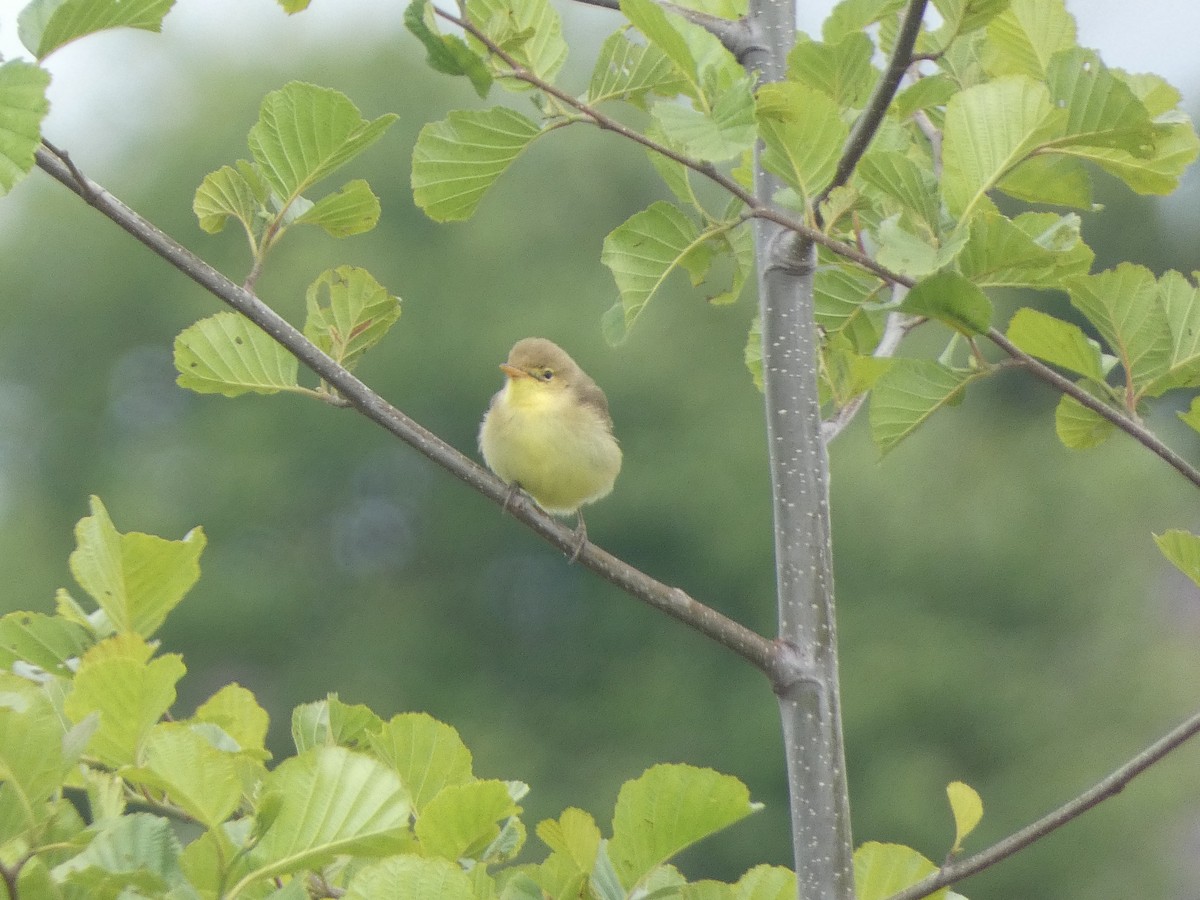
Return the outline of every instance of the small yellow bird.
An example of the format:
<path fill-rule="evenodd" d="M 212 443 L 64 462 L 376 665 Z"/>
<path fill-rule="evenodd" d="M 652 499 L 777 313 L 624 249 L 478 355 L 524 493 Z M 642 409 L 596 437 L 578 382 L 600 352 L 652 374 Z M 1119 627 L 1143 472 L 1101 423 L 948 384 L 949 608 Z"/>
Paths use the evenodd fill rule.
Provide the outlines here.
<path fill-rule="evenodd" d="M 514 491 L 522 488 L 548 513 L 565 516 L 576 513 L 578 544 L 571 558 L 576 558 L 588 540 L 581 507 L 609 495 L 622 464 L 622 453 L 614 434 L 605 394 L 565 351 L 549 340 L 528 337 L 514 344 L 506 362 L 500 366 L 506 377 L 505 386 L 494 395 L 479 429 L 479 447 L 488 467 Z"/>

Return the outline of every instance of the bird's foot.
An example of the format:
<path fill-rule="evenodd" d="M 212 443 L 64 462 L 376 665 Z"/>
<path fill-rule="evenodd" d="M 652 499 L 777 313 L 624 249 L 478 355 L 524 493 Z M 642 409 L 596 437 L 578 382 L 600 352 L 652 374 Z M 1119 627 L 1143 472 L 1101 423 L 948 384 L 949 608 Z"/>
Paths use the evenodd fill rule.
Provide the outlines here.
<path fill-rule="evenodd" d="M 574 530 L 574 534 L 576 542 L 573 551 L 568 560 L 568 564 L 572 564 L 577 560 L 588 541 L 586 525 L 581 510 L 577 511 L 577 524 Z"/>

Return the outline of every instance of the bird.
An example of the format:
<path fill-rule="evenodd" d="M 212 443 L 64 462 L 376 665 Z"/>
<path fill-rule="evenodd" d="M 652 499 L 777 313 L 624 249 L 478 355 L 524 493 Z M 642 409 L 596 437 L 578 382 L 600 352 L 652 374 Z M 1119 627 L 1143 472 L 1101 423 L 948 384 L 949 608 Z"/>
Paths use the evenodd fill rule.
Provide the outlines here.
<path fill-rule="evenodd" d="M 500 368 L 506 378 L 503 387 L 494 395 L 482 420 L 478 438 L 479 449 L 489 469 L 511 487 L 504 505 L 506 509 L 518 490 L 524 490 L 543 510 L 557 516 L 576 515 L 576 545 L 570 560 L 574 562 L 588 541 L 582 507 L 610 495 L 622 463 L 622 452 L 614 434 L 606 395 L 562 348 L 545 338 L 529 337 L 517 342 Z"/>

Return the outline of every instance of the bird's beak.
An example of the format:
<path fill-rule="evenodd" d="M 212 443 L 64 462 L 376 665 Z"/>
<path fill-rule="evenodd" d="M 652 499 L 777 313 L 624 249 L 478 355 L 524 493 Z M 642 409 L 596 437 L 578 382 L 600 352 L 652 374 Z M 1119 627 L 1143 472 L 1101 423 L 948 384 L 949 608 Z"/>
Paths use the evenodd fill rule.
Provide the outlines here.
<path fill-rule="evenodd" d="M 500 365 L 499 368 L 510 378 L 526 378 L 531 376 L 524 370 L 506 363 Z"/>

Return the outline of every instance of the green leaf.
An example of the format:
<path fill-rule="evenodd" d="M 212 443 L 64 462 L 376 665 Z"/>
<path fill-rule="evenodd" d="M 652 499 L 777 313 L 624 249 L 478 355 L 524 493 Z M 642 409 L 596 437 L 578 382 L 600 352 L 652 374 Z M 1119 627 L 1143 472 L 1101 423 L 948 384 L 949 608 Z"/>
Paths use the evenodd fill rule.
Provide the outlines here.
<path fill-rule="evenodd" d="M 943 147 L 943 191 L 949 211 L 965 220 L 993 187 L 1019 163 L 1061 134 L 1066 112 L 1053 106 L 1046 85 L 1024 77 L 1010 76 L 965 90 L 953 97 L 947 105 Z"/>
<path fill-rule="evenodd" d="M 160 723 L 153 728 L 142 743 L 139 767 L 125 770 L 123 774 L 128 781 L 164 791 L 170 801 L 207 828 L 216 829 L 236 810 L 242 795 L 242 785 L 233 754 L 219 750 L 190 726 L 179 723 Z"/>
<path fill-rule="evenodd" d="M 829 184 L 836 171 L 837 162 L 848 135 L 848 129 L 836 104 L 823 93 L 800 83 L 784 82 L 762 85 L 757 94 L 757 112 L 760 134 L 765 146 L 762 158 L 763 165 L 799 193 L 806 203 Z"/>
<path fill-rule="evenodd" d="M 620 10 L 638 30 L 673 63 L 678 73 L 689 86 L 687 93 L 696 98 L 703 97 L 698 65 L 687 40 L 659 5 L 650 0 L 621 0 Z"/>
<path fill-rule="evenodd" d="M 1157 396 L 1172 388 L 1200 386 L 1200 291 L 1177 271 L 1167 271 L 1158 281 L 1158 302 L 1164 313 L 1171 336 L 1171 351 L 1167 370 L 1144 389 L 1144 396 Z"/>
<path fill-rule="evenodd" d="M 1071 449 L 1090 449 L 1102 444 L 1113 433 L 1115 426 L 1107 419 L 1067 395 L 1063 395 L 1057 405 L 1055 415 L 1055 425 L 1056 433 L 1063 445 Z"/>
<path fill-rule="evenodd" d="M 880 74 L 871 62 L 875 47 L 865 33 L 857 32 L 844 37 L 839 43 L 830 44 L 813 41 L 802 33 L 797 35 L 797 42 L 787 56 L 788 78 L 820 91 L 842 108 L 859 108 L 863 106 Z"/>
<path fill-rule="evenodd" d="M 1057 52 L 1051 59 L 1046 78 L 1054 105 L 1066 108 L 1068 114 L 1064 137 L 1055 142 L 1057 147 L 1083 145 L 1120 148 L 1142 158 L 1152 155 L 1154 134 L 1149 113 L 1127 84 L 1106 68 L 1096 52 L 1077 48 Z"/>
<path fill-rule="evenodd" d="M 619 792 L 613 819 L 613 837 L 607 846 L 612 862 L 626 887 L 631 887 L 649 872 L 687 847 L 737 822 L 761 808 L 761 804 L 751 803 L 747 787 L 736 778 L 705 769 L 684 765 L 655 765 L 635 780 L 626 782 Z"/>
<path fill-rule="evenodd" d="M 861 845 L 854 853 L 854 877 L 858 900 L 883 900 L 938 871 L 938 867 L 913 849 L 901 845 L 868 842 Z M 942 888 L 927 895 L 934 900 L 945 900 L 947 889 Z"/>
<path fill-rule="evenodd" d="M 248 857 L 254 870 L 244 878 L 242 884 L 308 869 L 320 868 L 338 856 L 384 856 L 399 852 L 405 846 L 410 810 L 408 795 L 396 774 L 375 759 L 342 747 L 324 746 L 311 749 L 285 761 L 268 776 L 262 787 L 259 828 L 266 831 Z"/>
<path fill-rule="evenodd" d="M 591 815 L 576 808 L 566 808 L 557 820 L 549 819 L 539 823 L 536 830 L 538 836 L 552 852 L 569 861 L 576 871 L 586 874 L 593 870 L 601 842 L 601 833 Z"/>
<path fill-rule="evenodd" d="M 124 534 L 117 531 L 101 501 L 94 496 L 90 499 L 91 515 L 80 520 L 75 528 L 76 548 L 69 557 L 69 567 L 78 584 L 93 598 L 119 633 L 134 632 L 148 638 L 160 627 L 169 612 L 178 604 L 199 578 L 199 557 L 207 543 L 202 528 L 193 529 L 181 540 L 175 541 L 136 532 Z"/>
<path fill-rule="evenodd" d="M 399 318 L 401 311 L 399 298 L 392 296 L 364 269 L 348 266 L 342 266 L 322 273 L 306 291 L 307 314 L 304 331 L 306 337 L 345 368 L 352 369 L 364 353 L 382 339 Z"/>
<path fill-rule="evenodd" d="M 181 847 L 169 820 L 146 813 L 134 813 L 96 824 L 94 839 L 79 853 L 53 869 L 55 880 L 67 883 L 83 893 L 68 893 L 74 896 L 163 896 L 170 885 L 182 885 L 184 879 L 179 863 Z M 133 888 L 132 893 L 121 893 L 121 887 Z"/>
<path fill-rule="evenodd" d="M 446 786 L 430 799 L 416 821 L 415 830 L 423 854 L 453 860 L 464 858 L 478 858 L 501 833 L 499 821 L 519 814 L 521 808 L 513 801 L 505 782 L 493 780 L 480 780 Z"/>
<path fill-rule="evenodd" d="M 1012 220 L 996 212 L 979 213 L 972 219 L 969 239 L 957 259 L 961 273 L 980 287 L 1019 287 L 1060 289 L 1063 277 L 1074 274 L 1087 274 L 1095 254 L 1080 240 L 1080 221 L 1076 215 L 1059 216 L 1052 213 L 1025 213 Z"/>
<path fill-rule="evenodd" d="M 1013 0 L 1007 10 L 992 20 L 987 29 L 988 40 L 984 42 L 984 66 L 992 76 L 1023 74 L 1039 80 L 1044 77 L 1052 57 L 1059 51 L 1074 48 L 1076 40 L 1075 20 L 1067 11 L 1062 0 Z"/>
<path fill-rule="evenodd" d="M 228 397 L 235 397 L 247 393 L 272 394 L 282 391 L 302 391 L 297 382 L 298 363 L 296 359 L 259 328 L 239 313 L 222 312 L 198 322 L 181 332 L 174 342 L 174 363 L 178 372 L 177 385 L 199 393 L 218 393 Z"/>
<path fill-rule="evenodd" d="M 323 197 L 295 219 L 296 223 L 317 225 L 334 237 L 340 238 L 367 232 L 374 228 L 378 222 L 381 212 L 380 203 L 365 180 L 357 179 L 346 184 L 341 190 Z"/>
<path fill-rule="evenodd" d="M 895 359 L 889 369 L 875 383 L 870 403 L 869 419 L 873 438 L 882 453 L 887 453 L 910 435 L 938 409 L 960 402 L 967 385 L 983 373 L 958 371 L 931 360 L 907 359 Z"/>
<path fill-rule="evenodd" d="M 757 137 L 752 80 L 747 76 L 738 80 L 713 98 L 710 110 L 697 109 L 689 102 L 661 101 L 652 108 L 652 115 L 669 142 L 682 149 L 686 155 L 717 162 L 737 157 L 752 147 Z"/>
<path fill-rule="evenodd" d="M 696 253 L 704 240 L 697 225 L 677 207 L 659 200 L 645 210 L 635 214 L 605 238 L 601 260 L 612 272 L 620 293 L 619 320 L 612 324 L 619 330 L 612 333 L 620 340 L 634 324 L 646 305 L 659 290 L 668 275 L 678 267 L 690 265 L 689 255 Z"/>
<path fill-rule="evenodd" d="M 864 30 L 866 27 L 891 17 L 905 6 L 907 0 L 840 0 L 822 26 L 822 35 L 828 43 L 837 43 L 851 33 Z"/>
<path fill-rule="evenodd" d="M 876 151 L 864 155 L 855 173 L 864 183 L 897 203 L 902 209 L 915 215 L 933 234 L 937 234 L 940 217 L 938 186 L 931 172 L 919 166 L 903 154 L 895 151 Z"/>
<path fill-rule="evenodd" d="M 314 184 L 330 175 L 378 140 L 398 117 L 390 113 L 371 121 L 365 120 L 352 102 L 342 92 L 294 81 L 266 95 L 261 105 L 259 119 L 249 132 L 248 141 L 251 152 L 263 176 L 285 208 Z"/>
<path fill-rule="evenodd" d="M 21 11 L 18 20 L 18 34 L 24 46 L 39 59 L 43 59 L 56 49 L 77 38 L 111 28 L 128 27 L 157 32 L 161 30 L 162 19 L 173 6 L 175 0 L 125 0 L 119 3 L 112 0 L 34 0 Z"/>
<path fill-rule="evenodd" d="M 340 701 L 336 694 L 331 694 L 324 700 L 297 706 L 292 712 L 292 738 L 298 751 L 303 752 L 311 748 L 326 746 L 341 746 L 356 749 L 364 746 L 370 741 L 371 734 L 383 727 L 379 717 L 363 704 L 347 704 Z"/>
<path fill-rule="evenodd" d="M 11 669 L 13 663 L 19 660 L 38 667 L 51 674 L 68 675 L 66 661 L 79 657 L 93 641 L 91 632 L 80 624 L 59 617 L 30 612 L 17 611 L 0 617 L 0 669 Z"/>
<path fill-rule="evenodd" d="M 835 265 L 820 266 L 814 276 L 814 301 L 816 322 L 829 334 L 852 331 L 855 321 L 868 315 L 864 304 L 876 299 L 883 286 L 879 278 L 856 267 L 847 267 Z M 873 343 L 870 347 L 857 347 L 859 351 L 868 352 L 874 349 Z"/>
<path fill-rule="evenodd" d="M 1166 195 L 1175 191 L 1184 172 L 1200 155 L 1200 140 L 1191 121 L 1169 122 L 1157 128 L 1153 154 L 1144 158 L 1132 155 L 1126 150 L 1114 148 L 1086 148 L 1086 152 L 1075 151 L 1110 174 L 1122 180 L 1130 188 L 1140 194 Z"/>
<path fill-rule="evenodd" d="M 922 229 L 923 234 L 918 234 L 904 227 L 902 214 L 898 213 L 881 222 L 876 230 L 875 236 L 879 244 L 876 257 L 880 264 L 914 278 L 921 278 L 943 268 L 951 263 L 965 244 L 968 238 L 966 231 L 953 232 L 943 240 Z"/>
<path fill-rule="evenodd" d="M 418 38 L 427 50 L 427 64 L 436 71 L 453 76 L 465 76 L 470 80 L 478 95 L 483 99 L 487 96 L 493 80 L 485 59 L 474 51 L 464 40 L 456 35 L 444 35 L 438 29 L 433 4 L 426 0 L 413 0 L 405 10 L 404 21 L 407 29 Z"/>
<path fill-rule="evenodd" d="M 756 315 L 748 332 L 747 341 L 744 348 L 744 364 L 751 375 L 753 383 L 760 392 L 764 391 L 763 370 L 763 357 L 761 323 L 761 317 Z"/>
<path fill-rule="evenodd" d="M 431 859 L 406 855 L 393 857 L 366 867 L 353 876 L 344 895 L 344 900 L 378 900 L 385 897 L 404 898 L 438 898 L 442 900 L 478 900 L 470 876 L 454 861 L 435 858 Z"/>
<path fill-rule="evenodd" d="M 276 0 L 279 4 L 288 15 L 290 15 L 307 9 L 311 0 Z"/>
<path fill-rule="evenodd" d="M 733 894 L 733 900 L 790 900 L 797 895 L 796 876 L 792 870 L 780 866 L 758 865 L 746 872 L 736 883 Z"/>
<path fill-rule="evenodd" d="M 467 16 L 488 37 L 512 55 L 518 63 L 545 81 L 552 82 L 567 59 L 568 47 L 562 35 L 561 19 L 549 0 L 468 0 L 466 6 Z M 504 78 L 501 83 L 512 90 L 530 90 L 530 85 Z"/>
<path fill-rule="evenodd" d="M 371 748 L 376 755 L 395 770 L 410 793 L 413 807 L 420 814 L 428 803 L 445 787 L 472 781 L 472 756 L 455 729 L 422 712 L 396 715 L 369 737 Z"/>
<path fill-rule="evenodd" d="M 673 96 L 685 90 L 687 85 L 670 59 L 660 48 L 652 44 L 637 44 L 629 40 L 622 31 L 610 35 L 602 45 L 589 83 L 586 97 L 588 104 L 595 105 L 608 100 L 621 99 L 642 107 L 647 94 L 652 93 L 668 96 Z"/>
<path fill-rule="evenodd" d="M 421 130 L 413 152 L 411 183 L 415 202 L 435 221 L 465 220 L 473 214 L 484 194 L 515 159 L 542 132 L 538 125 L 519 113 L 505 107 L 495 107 L 487 110 L 453 111 L 441 122 L 427 124 Z"/>
<path fill-rule="evenodd" d="M 0 818 L 5 822 L 0 828 L 0 838 L 14 837 L 46 821 L 53 812 L 49 802 L 59 790 L 74 760 L 64 757 L 64 726 L 50 702 L 41 694 L 30 694 L 27 700 L 15 702 L 15 698 L 0 694 Z"/>
<path fill-rule="evenodd" d="M 1092 180 L 1081 160 L 1072 156 L 1053 154 L 1044 154 L 1027 158 L 1001 179 L 997 185 L 997 189 L 1012 197 L 1032 203 L 1059 205 L 1089 211 L 1097 210 L 1093 200 Z M 1100 151 L 1086 150 L 1091 153 Z"/>
<path fill-rule="evenodd" d="M 242 224 L 250 241 L 252 251 L 256 248 L 262 223 L 266 218 L 267 189 L 256 169 L 247 161 L 239 160 L 235 166 L 226 166 L 206 176 L 197 190 L 193 202 L 193 210 L 203 231 L 212 234 L 220 232 L 231 216 Z"/>
<path fill-rule="evenodd" d="M 967 335 L 984 333 L 990 328 L 993 309 L 991 302 L 981 289 L 958 273 L 945 270 L 920 281 L 906 296 L 901 306 L 905 312 L 937 319 L 947 325 Z"/>
<path fill-rule="evenodd" d="M 186 671 L 181 658 L 173 653 L 150 661 L 151 648 L 138 635 L 130 633 L 110 638 L 91 648 L 84 656 L 73 683 L 73 688 L 64 701 L 64 710 L 72 722 L 80 722 L 92 713 L 99 714 L 100 724 L 89 745 L 88 752 L 109 766 L 133 765 L 143 740 L 151 729 L 173 704 L 176 696 L 175 685 Z"/>
<path fill-rule="evenodd" d="M 1015 313 L 1008 327 L 1007 336 L 1019 349 L 1046 362 L 1069 370 L 1100 384 L 1105 381 L 1099 344 L 1087 338 L 1078 326 L 1058 319 L 1034 309 L 1022 308 Z"/>
<path fill-rule="evenodd" d="M 217 726 L 237 743 L 241 752 L 250 754 L 259 759 L 269 758 L 270 754 L 265 751 L 265 743 L 269 722 L 268 714 L 258 703 L 251 691 L 235 683 L 231 683 L 222 687 L 197 709 L 192 720 Z"/>
<path fill-rule="evenodd" d="M 1116 354 L 1125 370 L 1128 382 L 1136 387 L 1144 387 L 1169 370 L 1172 348 L 1172 336 L 1163 307 L 1158 301 L 1158 286 L 1152 273 L 1144 267 L 1123 263 L 1115 269 L 1092 275 L 1073 276 L 1065 281 L 1072 304 L 1094 325 L 1108 345 Z"/>
<path fill-rule="evenodd" d="M 1200 587 L 1200 536 L 1180 530 L 1169 530 L 1160 535 L 1153 535 L 1158 547 L 1167 559 Z"/>
<path fill-rule="evenodd" d="M 950 852 L 957 853 L 961 851 L 963 842 L 981 821 L 983 814 L 983 805 L 980 796 L 973 788 L 963 782 L 955 781 L 948 784 L 946 791 L 955 823 L 956 835 L 954 844 Z"/>
<path fill-rule="evenodd" d="M 33 167 L 41 135 L 40 126 L 49 109 L 46 91 L 50 81 L 50 73 L 40 67 L 23 61 L 15 60 L 0 65 L 0 196 L 7 194 Z"/>

